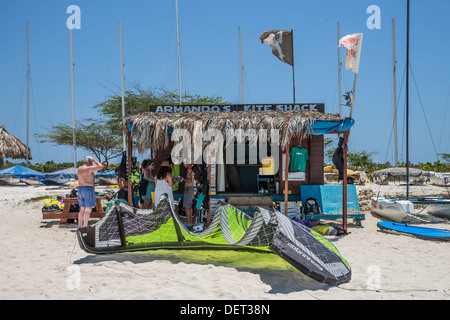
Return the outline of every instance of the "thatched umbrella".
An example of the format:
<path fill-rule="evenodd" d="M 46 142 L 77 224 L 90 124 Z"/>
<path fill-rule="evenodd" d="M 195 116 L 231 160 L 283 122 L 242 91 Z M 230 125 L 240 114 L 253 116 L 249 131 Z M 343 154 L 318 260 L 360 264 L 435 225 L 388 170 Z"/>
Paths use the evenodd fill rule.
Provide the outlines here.
<path fill-rule="evenodd" d="M 4 126 L 0 126 L 0 170 L 3 166 L 3 158 L 22 159 L 27 159 L 27 146 L 18 139 L 9 133 L 7 131 Z M 31 151 L 28 147 L 28 159 L 32 159 Z"/>

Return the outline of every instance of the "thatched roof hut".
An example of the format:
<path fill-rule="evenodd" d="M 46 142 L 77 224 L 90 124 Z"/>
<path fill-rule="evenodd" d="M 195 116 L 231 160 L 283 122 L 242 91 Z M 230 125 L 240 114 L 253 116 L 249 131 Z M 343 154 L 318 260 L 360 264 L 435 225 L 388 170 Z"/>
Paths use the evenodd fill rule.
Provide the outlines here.
<path fill-rule="evenodd" d="M 5 158 L 19 159 L 23 159 L 27 158 L 27 146 L 18 139 L 9 133 L 7 131 L 4 126 L 0 126 L 0 159 Z M 31 151 L 28 147 L 28 159 L 32 159 Z"/>
<path fill-rule="evenodd" d="M 216 129 L 221 132 L 225 132 L 230 129 L 241 129 L 245 130 L 252 129 L 258 130 L 266 128 L 269 138 L 271 129 L 278 129 L 280 139 L 279 144 L 283 151 L 293 138 L 303 138 L 311 134 L 310 129 L 316 121 L 328 121 L 342 123 L 345 119 L 338 115 L 312 111 L 288 111 L 270 110 L 268 111 L 246 111 L 224 112 L 202 112 L 180 113 L 168 113 L 146 112 L 129 117 L 121 123 L 122 130 L 128 131 L 128 120 L 132 125 L 132 132 L 137 144 L 138 151 L 142 153 L 151 148 L 155 149 L 159 149 L 167 147 L 170 141 L 169 130 L 176 129 L 186 129 L 193 136 L 195 126 L 200 126 L 203 131 L 207 129 Z"/>

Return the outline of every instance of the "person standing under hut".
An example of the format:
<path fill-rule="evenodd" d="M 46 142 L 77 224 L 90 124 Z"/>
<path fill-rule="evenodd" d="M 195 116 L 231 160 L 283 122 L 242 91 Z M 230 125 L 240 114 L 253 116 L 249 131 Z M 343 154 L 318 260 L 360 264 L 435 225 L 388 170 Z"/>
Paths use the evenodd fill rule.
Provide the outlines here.
<path fill-rule="evenodd" d="M 152 205 L 152 194 L 155 190 L 156 182 L 153 171 L 154 171 L 155 167 L 153 160 L 148 159 L 146 163 L 146 166 L 142 168 L 143 172 L 143 178 L 148 181 L 148 182 L 145 194 L 141 194 L 144 201 L 143 205 L 143 209 L 150 209 Z"/>
<path fill-rule="evenodd" d="M 103 165 L 94 158 L 89 156 L 85 157 L 83 165 L 79 167 L 77 171 L 78 179 L 78 203 L 80 207 L 80 210 L 78 214 L 78 226 L 79 228 L 87 226 L 90 216 L 92 209 L 92 207 L 96 206 L 96 198 L 94 186 L 95 178 L 95 172 L 99 171 L 103 169 Z"/>
<path fill-rule="evenodd" d="M 190 228 L 193 224 L 192 217 L 193 213 L 193 209 L 192 207 L 194 196 L 194 171 L 192 170 L 192 166 L 191 164 L 187 164 L 185 163 L 184 165 L 187 170 L 186 178 L 184 179 L 185 185 L 183 199 L 183 206 L 185 210 L 186 216 L 186 225 Z"/>
<path fill-rule="evenodd" d="M 171 204 L 172 208 L 174 208 L 174 198 L 172 189 L 173 181 L 172 175 L 171 173 L 171 169 L 168 163 L 163 162 L 163 163 L 159 169 L 156 177 L 155 198 L 155 207 L 159 203 L 160 199 L 163 194 L 167 194 Z"/>
<path fill-rule="evenodd" d="M 140 170 L 140 177 L 141 177 L 139 185 L 139 208 L 143 209 L 144 207 L 144 197 L 147 191 L 148 182 L 149 181 L 144 178 L 144 173 L 148 164 L 149 159 L 144 159 L 141 165 Z"/>

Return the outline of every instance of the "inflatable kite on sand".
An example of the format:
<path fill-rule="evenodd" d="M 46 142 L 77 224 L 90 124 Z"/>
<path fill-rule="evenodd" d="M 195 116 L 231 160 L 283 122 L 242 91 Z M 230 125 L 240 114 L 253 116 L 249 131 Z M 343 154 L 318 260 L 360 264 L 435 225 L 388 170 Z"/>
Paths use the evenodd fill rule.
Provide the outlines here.
<path fill-rule="evenodd" d="M 105 217 L 94 225 L 78 229 L 77 236 L 81 248 L 87 252 L 97 254 L 162 249 L 205 249 L 216 250 L 220 249 L 243 250 L 249 250 L 275 253 L 298 269 L 304 274 L 320 282 L 332 285 L 348 282 L 351 277 L 351 269 L 348 263 L 331 243 L 319 234 L 308 228 L 290 219 L 278 211 L 272 212 L 262 208 L 257 208 L 253 218 L 224 202 L 219 202 L 215 213 L 209 226 L 201 232 L 193 233 L 187 229 L 172 208 L 167 198 L 164 194 L 154 209 L 146 210 L 133 208 L 120 201 L 116 201 L 107 211 Z"/>

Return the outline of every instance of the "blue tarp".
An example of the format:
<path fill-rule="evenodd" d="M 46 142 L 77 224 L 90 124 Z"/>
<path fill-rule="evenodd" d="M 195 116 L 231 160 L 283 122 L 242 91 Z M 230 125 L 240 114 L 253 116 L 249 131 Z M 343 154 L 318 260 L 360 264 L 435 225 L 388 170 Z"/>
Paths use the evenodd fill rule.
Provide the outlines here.
<path fill-rule="evenodd" d="M 116 175 L 115 170 L 111 170 L 107 171 L 103 171 L 97 172 L 96 177 L 112 178 L 116 177 Z"/>
<path fill-rule="evenodd" d="M 67 169 L 66 169 L 50 173 L 40 173 L 42 174 L 36 176 L 35 179 L 38 180 L 45 180 L 61 178 L 66 179 L 77 179 L 77 168 L 69 168 Z M 98 177 L 102 177 L 109 178 L 116 177 L 116 174 L 114 170 L 108 170 L 110 171 L 101 172 L 97 172 L 96 175 Z"/>
<path fill-rule="evenodd" d="M 352 128 L 355 123 L 355 120 L 351 118 L 346 118 L 340 121 L 324 120 L 315 120 L 312 125 L 313 126 L 309 125 L 307 129 L 310 134 L 316 135 L 320 135 L 327 134 L 333 132 L 344 132 Z M 168 128 L 168 133 L 171 134 L 173 133 L 173 128 Z"/>
<path fill-rule="evenodd" d="M 6 169 L 0 170 L 0 175 L 7 175 L 18 176 L 21 178 L 31 178 L 36 176 L 37 175 L 42 174 L 42 172 L 39 172 L 34 170 L 20 165 L 17 165 Z"/>
<path fill-rule="evenodd" d="M 64 179 L 77 179 L 77 168 L 67 168 L 69 169 L 65 169 L 50 173 L 45 173 L 38 175 L 34 176 L 36 180 L 45 180 L 61 178 Z"/>
<path fill-rule="evenodd" d="M 344 132 L 352 128 L 355 122 L 355 120 L 350 118 L 346 118 L 345 120 L 341 121 L 336 121 L 318 120 L 314 121 L 313 125 L 308 127 L 308 132 L 314 135 L 318 135 L 327 134 L 333 132 L 333 131 Z"/>

